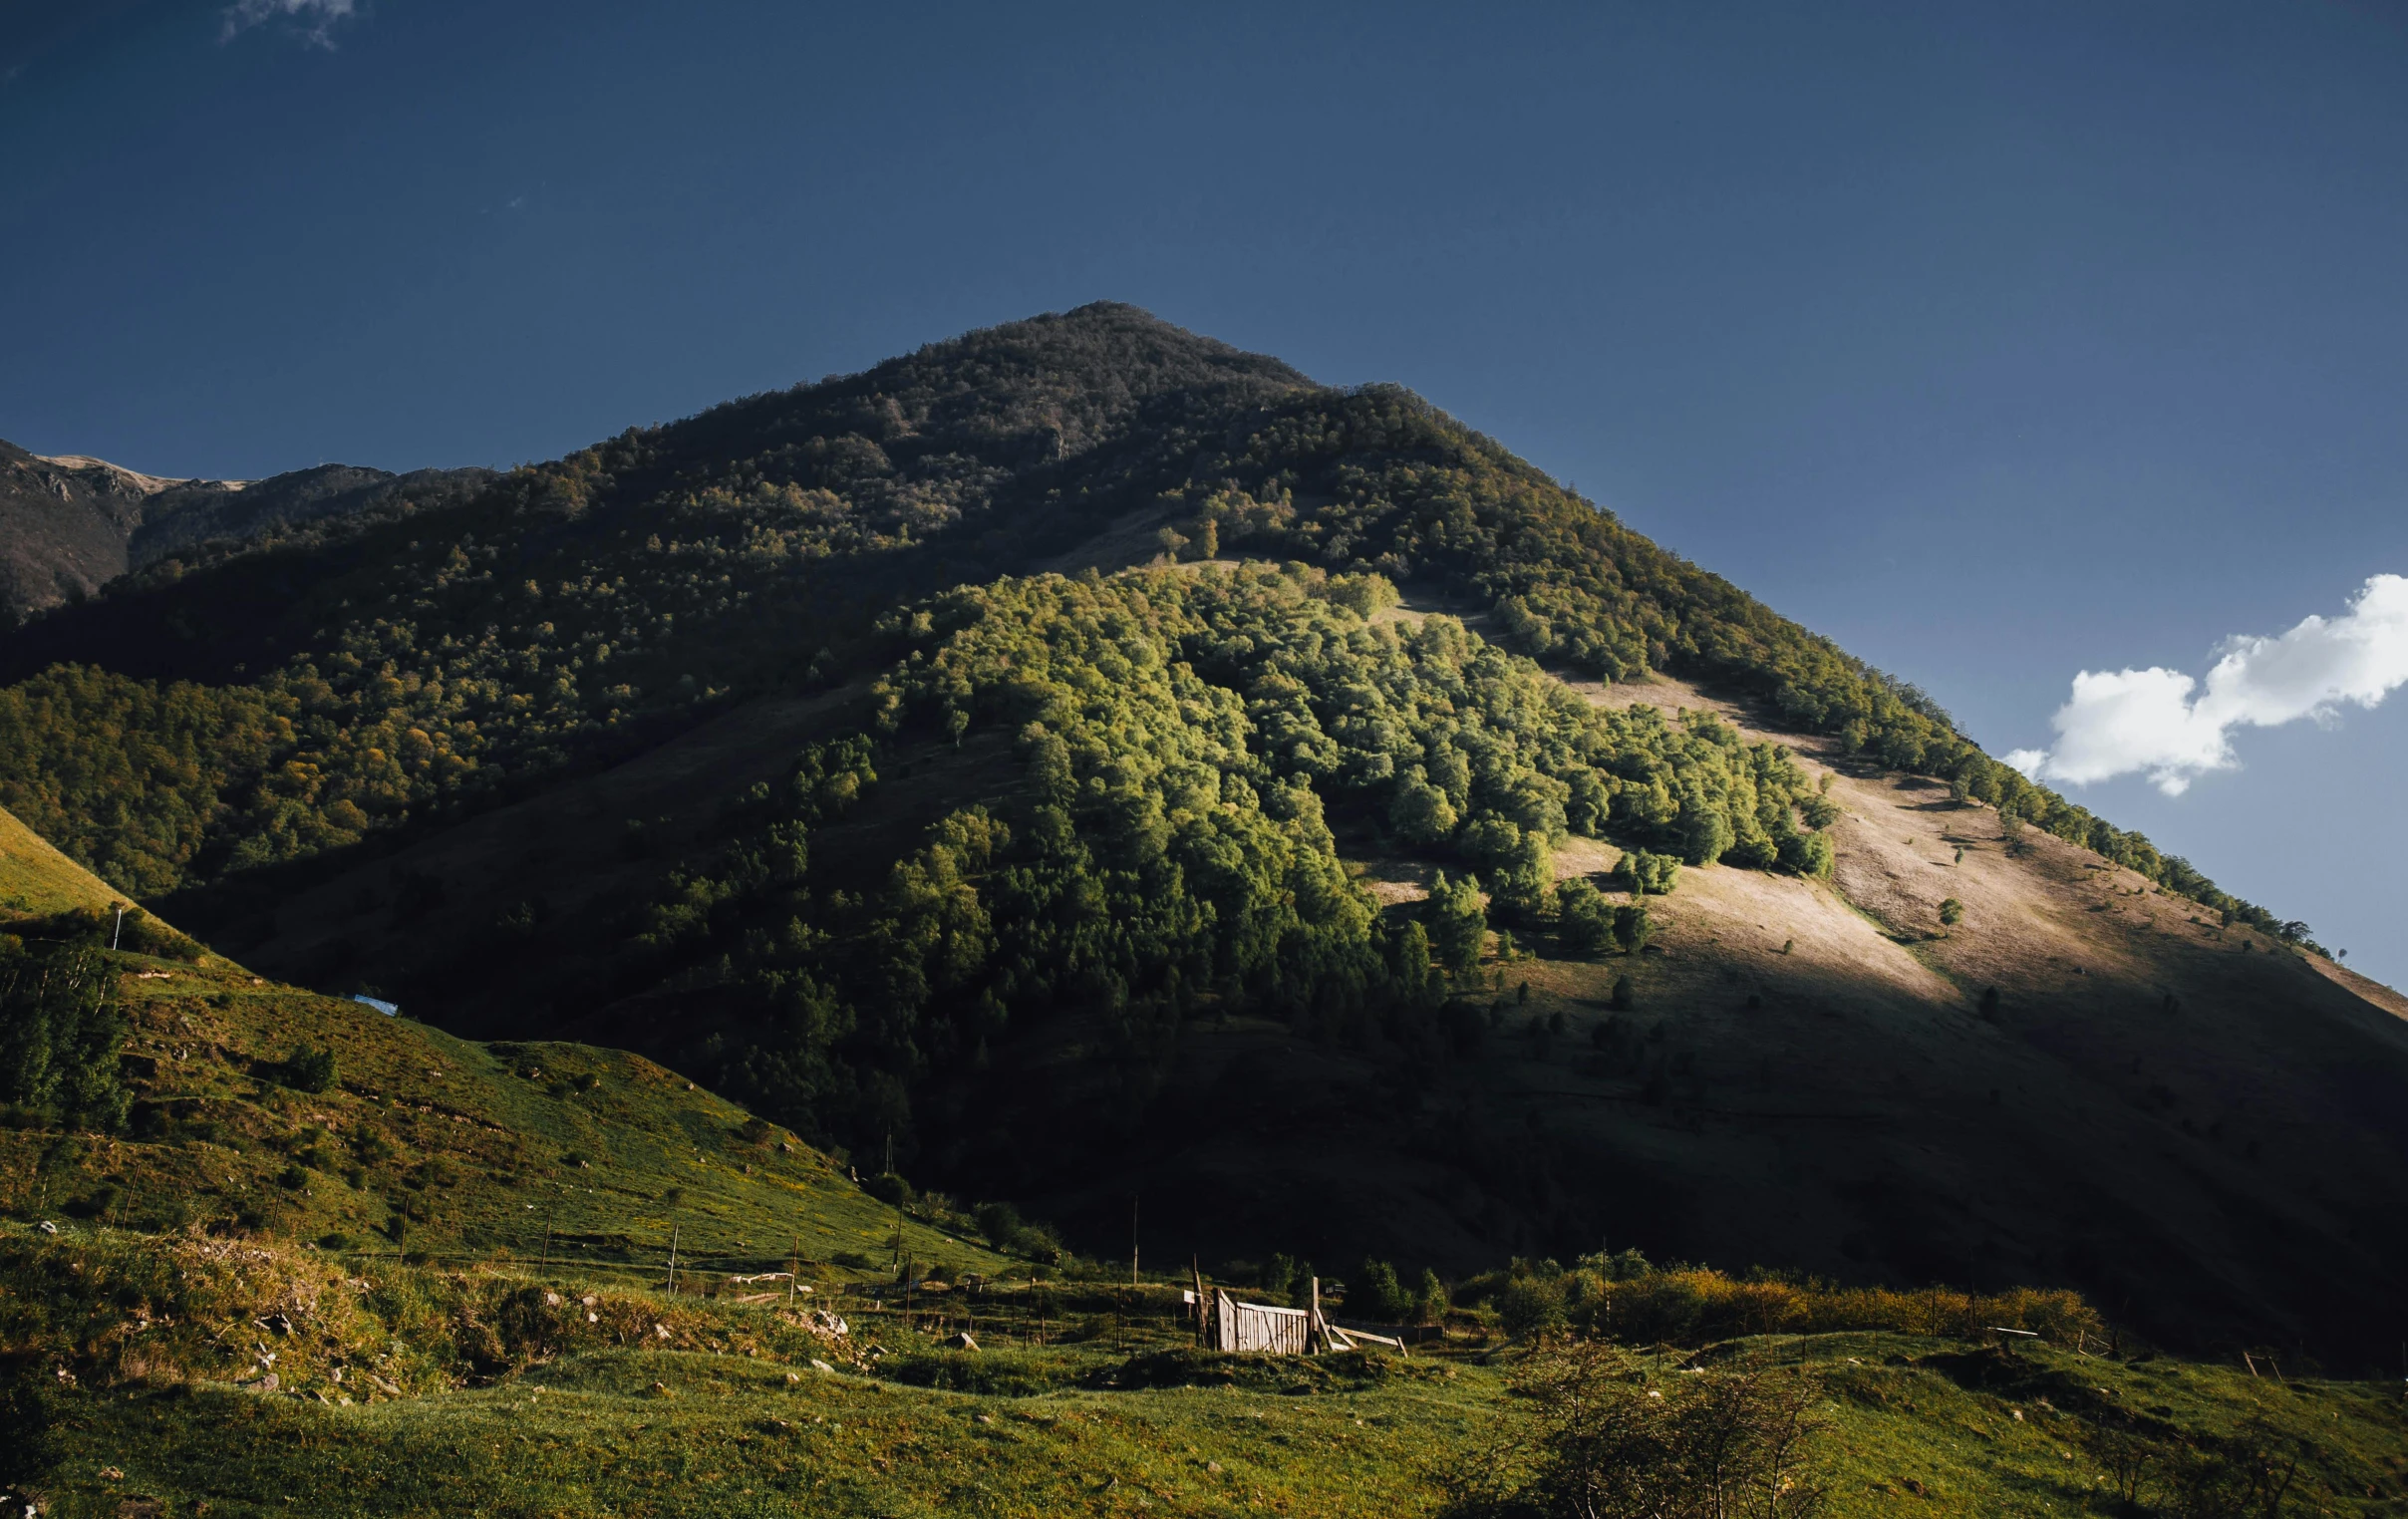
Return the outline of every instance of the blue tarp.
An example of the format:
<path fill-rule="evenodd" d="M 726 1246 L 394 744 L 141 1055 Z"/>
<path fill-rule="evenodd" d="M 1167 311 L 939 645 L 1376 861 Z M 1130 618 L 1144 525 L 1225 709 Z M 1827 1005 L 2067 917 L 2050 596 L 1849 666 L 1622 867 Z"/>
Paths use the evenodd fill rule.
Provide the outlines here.
<path fill-rule="evenodd" d="M 398 1004 L 366 996 L 354 996 L 351 1000 L 357 1003 L 363 1004 L 389 1017 L 396 1016 L 400 1012 Z"/>

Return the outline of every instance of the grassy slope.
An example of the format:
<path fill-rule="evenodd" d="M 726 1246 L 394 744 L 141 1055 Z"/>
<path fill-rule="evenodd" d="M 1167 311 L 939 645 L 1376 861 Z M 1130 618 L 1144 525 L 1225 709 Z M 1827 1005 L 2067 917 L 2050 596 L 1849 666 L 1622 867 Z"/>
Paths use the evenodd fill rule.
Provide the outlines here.
<path fill-rule="evenodd" d="M 351 1003 L 262 982 L 232 966 L 210 969 L 128 958 L 120 993 L 131 1020 L 141 1140 L 0 1130 L 0 1194 L 14 1215 L 100 1206 L 112 1221 L 158 1230 L 232 1222 L 303 1239 L 336 1232 L 363 1242 L 409 1211 L 408 1245 L 431 1253 L 537 1254 L 548 1222 L 561 1249 L 600 1260 L 658 1262 L 676 1226 L 686 1252 L 782 1258 L 796 1239 L 804 1256 L 824 1260 L 843 1250 L 884 1257 L 895 1215 L 855 1187 L 833 1161 L 773 1131 L 746 1140 L 747 1113 L 643 1059 L 576 1045 L 480 1046 Z M 287 1089 L 263 1073 L 301 1044 L 334 1051 L 339 1085 L 319 1095 Z M 991 1263 L 984 1249 L 912 1224 L 906 1241 L 919 1258 Z"/>
<path fill-rule="evenodd" d="M 596 1262 L 657 1263 L 675 1228 L 689 1254 L 827 1259 L 840 1251 L 882 1257 L 891 1249 L 896 1215 L 857 1188 L 834 1161 L 763 1125 L 746 1132 L 749 1114 L 638 1056 L 575 1045 L 482 1046 L 347 1001 L 268 982 L 212 955 L 198 964 L 121 955 L 118 997 L 130 1021 L 126 1068 L 137 1099 L 136 1138 L 0 1129 L 0 1213 L 22 1218 L 77 1213 L 136 1228 L 261 1231 L 298 1239 L 338 1233 L 364 1245 L 403 1215 L 409 1249 L 439 1255 L 540 1254 L 547 1227 L 565 1252 Z M 0 811 L 0 910 L 24 917 L 115 900 L 107 887 Z M 302 1045 L 334 1053 L 337 1084 L 315 1095 L 280 1085 L 274 1068 Z M 994 1266 L 985 1248 L 909 1222 L 904 1241 L 918 1259 Z"/>
<path fill-rule="evenodd" d="M 282 1350 L 283 1388 L 172 1374 L 114 1379 L 86 1359 L 76 1385 L 46 1391 L 47 1430 L 25 1432 L 14 1458 L 64 1514 L 113 1513 L 129 1497 L 163 1499 L 169 1512 L 251 1513 L 489 1513 L 1011 1515 L 1171 1513 L 1397 1514 L 1429 1511 L 1436 1471 L 1496 1434 L 1512 1353 L 1269 1363 L 1178 1354 L 1175 1323 L 1133 1319 L 1076 1346 L 1001 1348 L 950 1358 L 892 1321 L 854 1328 L 896 1354 L 876 1376 L 812 1367 L 828 1351 L 775 1309 L 622 1294 L 597 1299 L 613 1323 L 633 1311 L 636 1332 L 527 1349 L 470 1389 L 385 1393 L 375 1383 L 407 1358 L 385 1353 L 370 1314 L 408 1330 L 412 1306 L 451 1285 L 370 1266 L 358 1298 L 309 1315 L 282 1341 L 229 1317 L 229 1339 Z M 2304 1457 L 2290 1512 L 2400 1513 L 2408 1440 L 2396 1387 L 2290 1379 L 2160 1360 L 2129 1364 L 2037 1346 L 2015 1354 L 1893 1334 L 1736 1341 L 1711 1352 L 1804 1368 L 1822 1377 L 1835 1514 L 1914 1512 L 2016 1516 L 2110 1511 L 2088 1421 L 2104 1408 L 2127 1411 L 2163 1440 L 2230 1437 L 2255 1415 Z M 112 1242 L 71 1235 L 34 1246 L 0 1237 L 0 1259 L 28 1248 L 70 1259 L 101 1300 Z M 270 1269 L 214 1305 L 223 1316 L 294 1301 Z M 130 1338 L 118 1331 L 81 1326 L 92 1344 Z M 1651 1374 L 1677 1377 L 1677 1353 Z M 673 1329 L 657 1346 L 646 1321 Z M 339 1346 L 346 1316 L 363 1325 Z"/>
<path fill-rule="evenodd" d="M 40 917 L 79 908 L 105 908 L 125 898 L 29 829 L 7 809 L 0 809 L 0 920 Z"/>

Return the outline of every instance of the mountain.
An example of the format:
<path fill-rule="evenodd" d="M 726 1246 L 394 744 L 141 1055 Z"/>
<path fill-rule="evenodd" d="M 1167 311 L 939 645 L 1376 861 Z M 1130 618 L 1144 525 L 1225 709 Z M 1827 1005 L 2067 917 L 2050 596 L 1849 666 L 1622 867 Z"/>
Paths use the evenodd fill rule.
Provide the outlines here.
<path fill-rule="evenodd" d="M 41 456 L 0 440 L 0 622 L 10 623 L 87 596 L 120 575 L 177 556 L 188 557 L 364 512 L 442 501 L 474 490 L 493 476 L 485 469 L 424 469 L 404 474 L 340 464 L 321 465 L 253 481 L 162 478 L 81 456 Z"/>
<path fill-rule="evenodd" d="M 1121 306 L 1101 305 L 972 334 L 856 375 L 749 399 L 497 478 L 470 496 L 137 573 L 0 641 L 0 799 L 60 847 L 257 969 L 310 986 L 387 995 L 459 1036 L 625 1046 L 826 1145 L 888 1145 L 917 1180 L 1022 1203 L 1102 1249 L 1124 1236 L 1132 1192 L 1183 1250 L 1218 1259 L 1382 1254 L 1448 1271 L 1612 1248 L 1897 1284 L 2068 1284 L 2168 1344 L 2306 1344 L 2350 1366 L 2397 1343 L 2408 1141 L 2392 1098 L 2408 1073 L 2408 1006 L 2326 961 L 2305 932 L 1981 754 L 1937 705 L 1646 538 L 1401 389 L 1336 390 Z"/>

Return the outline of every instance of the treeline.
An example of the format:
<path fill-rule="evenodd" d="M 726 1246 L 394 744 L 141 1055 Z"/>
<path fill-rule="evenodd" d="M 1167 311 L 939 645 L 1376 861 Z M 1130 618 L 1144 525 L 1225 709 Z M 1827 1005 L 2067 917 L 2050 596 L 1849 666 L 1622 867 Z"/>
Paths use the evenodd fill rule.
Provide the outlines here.
<path fill-rule="evenodd" d="M 898 660 L 870 689 L 864 731 L 813 747 L 782 783 L 747 797 L 736 835 L 710 867 L 679 873 L 629 933 L 621 984 L 667 984 L 716 999 L 727 1044 L 700 1057 L 721 1085 L 815 1137 L 849 1143 L 913 1129 L 913 1098 L 935 1078 L 977 1068 L 1005 1030 L 1069 1010 L 1101 1016 L 1108 1055 L 1142 1070 L 1191 1015 L 1234 1007 L 1272 1014 L 1318 1035 L 1356 1035 L 1399 1010 L 1428 1009 L 1477 964 L 1490 920 L 1552 925 L 1561 903 L 1552 851 L 1572 833 L 1612 836 L 1693 861 L 1810 871 L 1828 866 L 1828 844 L 1799 813 L 1823 802 L 1786 754 L 1702 717 L 1674 724 L 1654 710 L 1600 711 L 1450 619 L 1375 621 L 1391 590 L 1376 576 L 1337 577 L 1298 565 L 1195 575 L 1168 570 L 1012 580 L 953 591 L 889 622 Z M 877 786 L 881 746 L 926 741 L 1008 744 L 1023 778 L 1010 797 L 957 806 L 915 839 L 895 839 L 883 879 L 865 871 L 857 839 L 842 871 L 814 871 L 815 839 Z M 1380 913 L 1340 862 L 1331 823 L 1343 816 L 1457 871 L 1419 912 Z"/>

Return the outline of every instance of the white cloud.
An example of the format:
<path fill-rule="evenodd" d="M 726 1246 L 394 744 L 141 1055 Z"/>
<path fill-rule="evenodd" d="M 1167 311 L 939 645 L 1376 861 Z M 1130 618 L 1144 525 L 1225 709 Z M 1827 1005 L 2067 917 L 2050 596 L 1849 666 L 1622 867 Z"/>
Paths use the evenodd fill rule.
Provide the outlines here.
<path fill-rule="evenodd" d="M 2239 764 L 2229 740 L 2236 727 L 2272 727 L 2305 718 L 2329 722 L 2346 703 L 2371 708 L 2408 680 L 2408 577 L 2386 574 L 2369 578 L 2341 618 L 2309 616 L 2278 637 L 2237 636 L 2225 641 L 2202 689 L 2192 676 L 2165 668 L 2081 673 L 2073 681 L 2071 698 L 2051 720 L 2058 739 L 2050 749 L 2012 751 L 2006 761 L 2033 778 L 2083 784 L 2141 770 L 2168 795 L 2180 794 L 2198 774 Z"/>
<path fill-rule="evenodd" d="M 361 13 L 360 0 L 238 0 L 222 12 L 221 43 L 250 28 L 277 21 L 288 21 L 306 44 L 333 50 L 332 30 L 338 23 L 352 19 Z"/>

